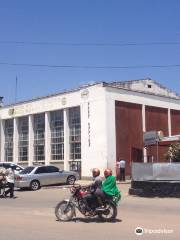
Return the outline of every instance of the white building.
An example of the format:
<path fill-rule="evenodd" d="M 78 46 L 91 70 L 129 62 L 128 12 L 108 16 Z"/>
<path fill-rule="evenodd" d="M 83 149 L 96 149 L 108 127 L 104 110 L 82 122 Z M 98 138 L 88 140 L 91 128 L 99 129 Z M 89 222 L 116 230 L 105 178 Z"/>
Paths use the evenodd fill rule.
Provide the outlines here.
<path fill-rule="evenodd" d="M 142 150 L 143 155 L 142 161 L 147 161 L 148 157 L 147 151 L 143 147 L 142 132 L 149 130 L 149 124 L 148 119 L 151 118 L 151 110 L 154 108 L 160 119 L 159 123 L 153 123 L 153 130 L 163 130 L 166 135 L 180 134 L 180 97 L 175 93 L 165 88 L 151 79 L 145 79 L 125 82 L 100 83 L 83 86 L 78 89 L 27 101 L 0 108 L 0 120 L 1 124 L 0 139 L 0 147 L 1 161 L 13 161 L 22 165 L 31 165 L 36 163 L 51 164 L 56 165 L 63 169 L 81 168 L 81 173 L 83 177 L 91 176 L 91 169 L 95 167 L 102 169 L 109 167 L 115 172 L 116 166 L 116 161 L 120 158 L 126 158 L 128 171 L 128 175 L 131 161 L 136 160 Z M 161 124 L 161 119 L 165 126 L 164 129 L 158 129 Z M 123 141 L 128 144 L 123 146 Z M 129 136 L 135 136 L 130 139 Z M 159 113 L 159 109 L 163 111 Z M 125 120 L 122 116 L 126 116 Z M 125 130 L 127 124 L 127 132 Z M 132 115 L 134 110 L 135 115 Z M 136 132 L 139 134 L 137 137 Z"/>

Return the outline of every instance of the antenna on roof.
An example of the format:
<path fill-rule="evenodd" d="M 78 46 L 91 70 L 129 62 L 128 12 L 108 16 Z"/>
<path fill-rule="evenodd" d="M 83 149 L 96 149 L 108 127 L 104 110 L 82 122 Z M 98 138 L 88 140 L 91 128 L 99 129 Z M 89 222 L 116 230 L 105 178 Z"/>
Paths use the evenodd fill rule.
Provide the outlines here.
<path fill-rule="evenodd" d="M 16 75 L 15 86 L 15 105 L 17 101 L 17 86 L 18 80 Z"/>
<path fill-rule="evenodd" d="M 0 108 L 3 107 L 3 97 L 0 96 Z"/>

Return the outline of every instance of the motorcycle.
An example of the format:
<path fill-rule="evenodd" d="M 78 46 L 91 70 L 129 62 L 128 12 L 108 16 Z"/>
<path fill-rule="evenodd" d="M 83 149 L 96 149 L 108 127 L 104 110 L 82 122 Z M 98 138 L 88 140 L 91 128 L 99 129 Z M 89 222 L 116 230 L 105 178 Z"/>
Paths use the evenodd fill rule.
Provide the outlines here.
<path fill-rule="evenodd" d="M 111 197 L 103 200 L 103 208 L 100 207 L 92 189 L 88 189 L 83 187 L 80 185 L 75 186 L 75 185 L 70 188 L 71 195 L 69 199 L 66 199 L 58 203 L 55 208 L 55 214 L 58 220 L 61 221 L 69 221 L 73 219 L 73 217 L 76 217 L 76 209 L 77 209 L 85 216 L 93 217 L 97 216 L 103 221 L 113 221 L 117 216 L 117 200 L 115 197 Z M 87 205 L 87 201 L 85 197 L 88 194 L 92 195 L 91 196 L 91 201 L 88 202 L 88 207 Z"/>

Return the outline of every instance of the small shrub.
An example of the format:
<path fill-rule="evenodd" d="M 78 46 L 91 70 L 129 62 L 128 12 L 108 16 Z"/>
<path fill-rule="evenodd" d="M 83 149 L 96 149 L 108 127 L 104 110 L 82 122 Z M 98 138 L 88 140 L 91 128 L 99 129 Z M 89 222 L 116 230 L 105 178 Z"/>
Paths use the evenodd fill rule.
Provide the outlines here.
<path fill-rule="evenodd" d="M 171 161 L 174 162 L 180 162 L 180 143 L 176 143 L 178 144 L 173 144 L 170 146 L 168 151 L 166 155 L 166 159 Z"/>

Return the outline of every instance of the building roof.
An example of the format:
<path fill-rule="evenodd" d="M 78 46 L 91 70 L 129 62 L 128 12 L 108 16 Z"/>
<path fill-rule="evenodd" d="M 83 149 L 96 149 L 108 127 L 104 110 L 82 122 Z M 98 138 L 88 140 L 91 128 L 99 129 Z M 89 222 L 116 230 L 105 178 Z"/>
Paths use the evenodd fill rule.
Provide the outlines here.
<path fill-rule="evenodd" d="M 173 136 L 163 137 L 161 141 L 159 141 L 159 145 L 166 146 L 177 143 L 180 143 L 180 135 L 175 135 Z"/>
<path fill-rule="evenodd" d="M 108 83 L 105 85 L 116 88 L 125 89 L 137 92 L 146 93 L 164 97 L 172 98 L 180 100 L 180 95 L 169 89 L 160 84 L 154 80 L 150 79 L 151 78 L 148 78 L 144 79 L 135 80 L 125 81 L 119 81 Z"/>
<path fill-rule="evenodd" d="M 74 92 L 91 87 L 91 86 L 100 85 L 103 87 L 110 87 L 119 89 L 123 89 L 131 91 L 137 92 L 154 95 L 158 96 L 171 98 L 175 99 L 180 100 L 180 95 L 169 89 L 160 84 L 154 80 L 150 79 L 151 78 L 148 78 L 144 79 L 134 80 L 124 81 L 120 81 L 106 82 L 100 81 L 102 82 L 94 82 L 82 85 L 77 88 L 73 89 L 65 90 L 64 91 L 53 94 L 48 95 L 46 96 L 38 97 L 28 100 L 18 102 L 14 104 L 5 105 L 4 107 L 7 107 L 17 105 L 24 103 L 31 102 L 60 95 Z"/>
<path fill-rule="evenodd" d="M 53 97 L 65 94 L 69 94 L 70 93 L 79 91 L 95 85 L 103 85 L 103 82 L 91 82 L 93 83 L 84 84 L 76 88 L 64 90 L 60 92 L 55 93 L 44 96 L 35 97 L 31 99 L 17 102 L 17 103 L 5 105 L 4 107 L 8 107 L 17 105 L 25 103 L 27 103 L 39 100 Z"/>

